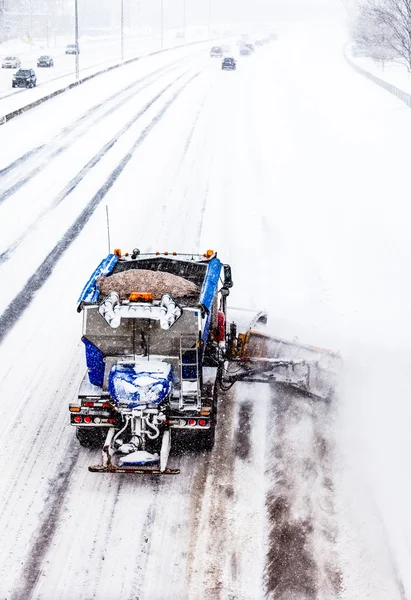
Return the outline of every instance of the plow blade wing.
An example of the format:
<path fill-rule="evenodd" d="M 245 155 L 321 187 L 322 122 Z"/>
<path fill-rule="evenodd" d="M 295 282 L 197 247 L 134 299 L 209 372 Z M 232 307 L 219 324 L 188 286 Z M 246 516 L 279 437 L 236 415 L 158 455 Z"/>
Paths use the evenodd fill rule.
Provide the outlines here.
<path fill-rule="evenodd" d="M 341 359 L 338 354 L 322 348 L 295 343 L 272 337 L 256 331 L 250 330 L 240 338 L 241 344 L 236 358 L 232 361 L 224 379 L 228 382 L 241 381 L 270 383 L 275 382 L 289 385 L 320 399 L 325 399 L 329 398 L 334 389 Z"/>

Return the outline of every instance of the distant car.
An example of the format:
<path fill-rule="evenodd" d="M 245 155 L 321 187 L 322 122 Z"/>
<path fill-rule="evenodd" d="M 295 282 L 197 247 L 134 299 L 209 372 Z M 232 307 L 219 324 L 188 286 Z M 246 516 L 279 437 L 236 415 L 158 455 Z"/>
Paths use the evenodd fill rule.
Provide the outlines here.
<path fill-rule="evenodd" d="M 66 46 L 65 53 L 66 54 L 80 54 L 80 49 L 75 45 L 77 44 L 69 44 Z"/>
<path fill-rule="evenodd" d="M 244 56 L 251 55 L 251 50 L 246 46 L 244 46 L 240 48 L 240 55 Z"/>
<path fill-rule="evenodd" d="M 210 53 L 210 57 L 215 57 L 222 58 L 223 56 L 223 49 L 219 46 L 215 46 L 211 48 Z"/>
<path fill-rule="evenodd" d="M 21 67 L 21 62 L 19 58 L 17 57 L 7 57 L 3 60 L 2 64 L 2 68 L 17 68 L 17 69 Z"/>
<path fill-rule="evenodd" d="M 227 57 L 223 59 L 222 64 L 222 70 L 236 70 L 236 62 L 234 58 L 231 57 Z"/>
<path fill-rule="evenodd" d="M 251 51 L 249 52 L 254 52 L 255 50 L 254 45 L 250 43 L 247 43 L 243 45 Z"/>
<path fill-rule="evenodd" d="M 36 86 L 37 80 L 35 72 L 33 69 L 19 69 L 13 76 L 12 87 L 19 87 L 32 88 Z"/>
<path fill-rule="evenodd" d="M 40 56 L 37 61 L 37 67 L 53 67 L 54 65 L 54 61 L 52 57 L 45 55 L 44 56 Z"/>

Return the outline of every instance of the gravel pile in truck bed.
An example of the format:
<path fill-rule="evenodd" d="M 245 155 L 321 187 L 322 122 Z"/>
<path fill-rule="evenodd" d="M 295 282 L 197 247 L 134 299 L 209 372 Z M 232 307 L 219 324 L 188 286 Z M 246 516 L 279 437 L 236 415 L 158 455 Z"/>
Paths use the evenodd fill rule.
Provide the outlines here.
<path fill-rule="evenodd" d="M 198 294 L 199 290 L 198 286 L 184 278 L 167 272 L 153 271 L 138 269 L 134 269 L 106 276 L 102 276 L 97 279 L 98 288 L 101 295 L 105 296 L 113 291 L 118 293 L 121 300 L 126 300 L 132 292 L 147 293 L 151 293 L 154 299 L 160 299 L 164 293 L 168 293 L 174 298 L 192 297 Z"/>

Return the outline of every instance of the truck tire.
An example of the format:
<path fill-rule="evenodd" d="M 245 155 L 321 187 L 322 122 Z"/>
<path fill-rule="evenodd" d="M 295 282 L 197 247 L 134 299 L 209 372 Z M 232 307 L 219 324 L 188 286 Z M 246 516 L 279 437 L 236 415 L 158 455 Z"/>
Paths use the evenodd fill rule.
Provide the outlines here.
<path fill-rule="evenodd" d="M 201 438 L 201 449 L 205 451 L 210 451 L 213 449 L 215 441 L 216 420 L 215 416 L 214 419 L 210 427 L 206 432 L 202 434 Z"/>
<path fill-rule="evenodd" d="M 216 381 L 214 385 L 213 394 L 213 399 L 212 420 L 209 429 L 204 432 L 201 437 L 201 449 L 205 451 L 210 451 L 214 448 L 216 430 L 217 418 L 218 395 L 219 385 L 219 379 L 221 375 L 222 368 L 220 364 L 217 375 Z"/>
<path fill-rule="evenodd" d="M 103 446 L 107 433 L 106 428 L 94 427 L 83 427 L 79 426 L 81 427 L 76 427 L 76 436 L 79 442 L 83 447 L 90 448 L 100 448 Z"/>

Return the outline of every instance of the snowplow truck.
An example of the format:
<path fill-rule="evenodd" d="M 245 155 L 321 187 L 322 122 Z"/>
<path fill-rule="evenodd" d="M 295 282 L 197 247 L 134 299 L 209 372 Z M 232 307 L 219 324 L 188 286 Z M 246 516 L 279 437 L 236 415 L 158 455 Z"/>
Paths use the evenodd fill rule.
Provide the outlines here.
<path fill-rule="evenodd" d="M 178 474 L 179 470 L 168 467 L 172 439 L 192 442 L 196 449 L 211 450 L 214 444 L 217 416 L 217 398 L 219 389 L 226 389 L 237 381 L 276 383 L 293 387 L 316 398 L 327 400 L 333 393 L 337 355 L 324 349 L 298 345 L 266 335 L 262 330 L 268 318 L 266 313 L 227 308 L 227 299 L 233 284 L 230 266 L 221 262 L 214 251 L 209 250 L 204 255 L 167 253 L 142 253 L 137 248 L 130 254 L 123 255 L 119 249 L 108 255 L 94 271 L 80 295 L 77 311 L 83 314 L 82 341 L 85 347 L 87 371 L 80 385 L 77 402 L 69 405 L 71 425 L 76 426 L 76 434 L 81 446 L 102 448 L 101 464 L 88 467 L 91 472 L 150 474 Z"/>

